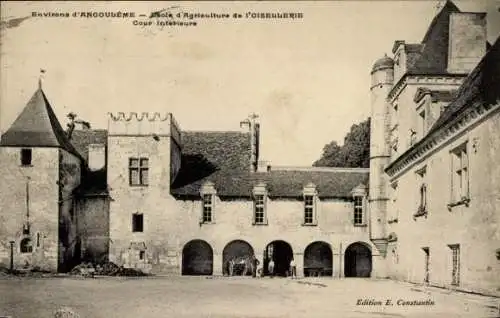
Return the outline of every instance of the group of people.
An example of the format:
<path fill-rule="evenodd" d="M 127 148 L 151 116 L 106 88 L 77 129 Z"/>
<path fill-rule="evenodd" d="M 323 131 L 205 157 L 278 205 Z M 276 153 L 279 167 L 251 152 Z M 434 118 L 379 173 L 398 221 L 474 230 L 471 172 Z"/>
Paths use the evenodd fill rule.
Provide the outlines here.
<path fill-rule="evenodd" d="M 297 277 L 296 270 L 296 264 L 293 258 L 290 261 L 289 265 L 289 269 L 286 276 L 291 276 L 292 279 Z M 268 274 L 271 276 L 269 277 L 274 277 L 275 275 L 275 264 L 273 259 L 271 258 L 268 263 Z"/>
<path fill-rule="evenodd" d="M 228 275 L 232 277 L 235 270 L 235 266 L 239 264 L 244 266 L 243 270 L 241 275 L 245 275 L 251 271 L 252 277 L 264 276 L 263 268 L 259 268 L 260 262 L 254 254 L 250 258 L 242 257 L 235 258 L 228 261 Z M 297 276 L 296 264 L 293 258 L 289 261 L 289 267 L 286 273 L 286 277 L 291 276 L 291 278 L 296 278 Z M 270 277 L 274 277 L 277 273 L 276 272 L 275 262 L 271 256 L 267 264 L 267 273 Z"/>

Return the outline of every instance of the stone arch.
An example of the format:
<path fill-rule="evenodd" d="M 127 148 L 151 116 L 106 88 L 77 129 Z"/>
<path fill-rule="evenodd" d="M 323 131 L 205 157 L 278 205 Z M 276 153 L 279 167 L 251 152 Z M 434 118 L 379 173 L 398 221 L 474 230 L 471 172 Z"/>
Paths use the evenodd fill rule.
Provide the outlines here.
<path fill-rule="evenodd" d="M 293 250 L 290 244 L 285 241 L 281 240 L 276 240 L 269 243 L 266 247 L 264 251 L 263 263 L 263 269 L 264 275 L 270 275 L 268 266 L 271 259 L 274 261 L 274 275 L 279 276 L 285 276 L 285 277 L 289 275 L 289 268 L 290 262 L 293 257 Z"/>
<path fill-rule="evenodd" d="M 304 252 L 304 276 L 332 276 L 333 272 L 333 256 L 331 247 L 328 243 L 321 241 L 316 241 L 309 244 L 306 248 Z"/>
<path fill-rule="evenodd" d="M 182 252 L 182 275 L 212 275 L 213 271 L 213 250 L 209 243 L 203 240 L 196 239 L 188 242 L 185 245 Z"/>
<path fill-rule="evenodd" d="M 244 270 L 244 261 L 250 261 L 254 253 L 253 247 L 247 242 L 243 240 L 238 239 L 230 242 L 224 247 L 222 261 L 223 275 L 229 275 L 229 262 L 232 260 L 236 260 L 237 264 L 235 265 L 233 275 L 241 275 Z M 251 275 L 251 271 L 249 271 L 245 274 Z"/>
<path fill-rule="evenodd" d="M 362 242 L 356 242 L 351 244 L 346 248 L 344 258 L 344 273 L 345 277 L 370 277 L 372 269 L 372 253 L 369 244 Z"/>

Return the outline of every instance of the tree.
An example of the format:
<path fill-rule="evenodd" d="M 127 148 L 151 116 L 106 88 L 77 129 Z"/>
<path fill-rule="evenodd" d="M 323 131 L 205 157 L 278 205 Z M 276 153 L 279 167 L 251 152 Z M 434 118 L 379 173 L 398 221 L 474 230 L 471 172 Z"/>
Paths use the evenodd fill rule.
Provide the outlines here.
<path fill-rule="evenodd" d="M 313 163 L 313 166 L 320 167 L 361 167 L 365 168 L 369 167 L 370 133 L 370 117 L 368 119 L 358 124 L 352 125 L 350 130 L 345 136 L 343 145 L 339 146 L 337 142 L 333 141 L 324 146 L 322 155 L 318 160 Z"/>

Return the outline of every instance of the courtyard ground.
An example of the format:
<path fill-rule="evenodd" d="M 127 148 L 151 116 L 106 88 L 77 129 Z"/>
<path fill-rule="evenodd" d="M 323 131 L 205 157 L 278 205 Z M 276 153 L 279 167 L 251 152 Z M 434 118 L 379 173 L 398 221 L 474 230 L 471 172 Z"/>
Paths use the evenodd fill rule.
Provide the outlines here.
<path fill-rule="evenodd" d="M 54 312 L 61 307 L 69 307 L 83 317 L 218 317 L 222 318 L 237 317 L 368 317 L 372 318 L 383 317 L 499 317 L 499 309 L 500 299 L 475 295 L 460 293 L 385 280 L 357 279 L 340 279 L 317 278 L 295 280 L 280 278 L 260 278 L 256 279 L 233 277 L 149 277 L 143 278 L 109 277 L 87 278 L 71 277 L 33 278 L 25 277 L 9 277 L 0 279 L 0 317 L 7 316 L 23 318 L 35 318 L 53 317 Z M 407 301 L 429 301 L 434 304 L 401 306 L 396 303 L 401 299 Z M 372 301 L 381 301 L 382 305 L 368 304 Z M 387 300 L 391 301 L 392 305 L 387 305 Z"/>

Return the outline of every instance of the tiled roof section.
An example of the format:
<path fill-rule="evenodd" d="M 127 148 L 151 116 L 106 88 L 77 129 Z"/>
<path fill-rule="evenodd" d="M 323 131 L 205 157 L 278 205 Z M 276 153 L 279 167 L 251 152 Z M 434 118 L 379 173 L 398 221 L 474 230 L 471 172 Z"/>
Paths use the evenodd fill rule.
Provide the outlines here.
<path fill-rule="evenodd" d="M 171 188 L 171 192 L 174 196 L 183 197 L 200 197 L 200 188 L 207 181 L 213 182 L 218 195 L 222 197 L 251 197 L 254 185 L 262 181 L 266 183 L 271 197 L 301 197 L 304 186 L 311 182 L 316 185 L 319 197 L 349 197 L 352 189 L 362 183 L 366 184 L 368 180 L 368 172 L 362 171 L 314 171 L 303 171 L 285 170 L 256 173 L 250 172 L 250 137 L 248 133 L 230 132 L 182 132 L 183 150 L 181 168 Z"/>
<path fill-rule="evenodd" d="M 182 149 L 181 168 L 171 187 L 171 192 L 175 195 L 198 196 L 201 185 L 207 181 L 212 181 L 220 188 L 223 193 L 230 192 L 233 182 L 236 182 L 239 177 L 244 178 L 250 173 L 250 134 L 238 132 L 190 132 L 184 131 L 182 134 Z"/>
<path fill-rule="evenodd" d="M 267 173 L 259 173 L 254 176 L 254 181 L 262 181 L 266 183 L 268 191 L 270 197 L 302 197 L 304 188 L 307 184 L 312 183 L 316 186 L 319 198 L 346 198 L 352 196 L 351 191 L 360 184 L 368 184 L 369 175 L 368 171 L 348 171 L 342 170 L 336 171 L 333 169 L 330 171 L 295 171 L 291 170 L 287 171 L 271 171 Z"/>
<path fill-rule="evenodd" d="M 457 98 L 449 104 L 445 111 L 441 115 L 433 126 L 429 131 L 428 136 L 442 127 L 448 122 L 469 107 L 472 107 L 474 103 L 479 102 L 483 104 L 490 105 L 500 101 L 500 38 L 498 38 L 495 43 L 476 67 L 463 82 L 457 93 Z"/>
<path fill-rule="evenodd" d="M 107 145 L 107 137 L 108 133 L 107 130 L 101 129 L 90 129 L 86 130 L 74 130 L 71 136 L 71 142 L 82 157 L 88 162 L 88 150 L 90 144 L 102 144 Z"/>
<path fill-rule="evenodd" d="M 408 68 L 408 73 L 421 74 L 447 74 L 448 51 L 450 15 L 455 12 L 461 12 L 451 1 L 447 1 L 439 13 L 435 16 L 428 29 L 422 41 L 422 47 L 421 52 L 418 57 L 414 57 L 415 59 L 411 68 Z"/>
<path fill-rule="evenodd" d="M 78 156 L 80 156 L 68 139 L 43 91 L 40 87 L 34 94 L 11 126 L 2 136 L 0 144 L 2 146 L 48 147 L 58 147 Z"/>

